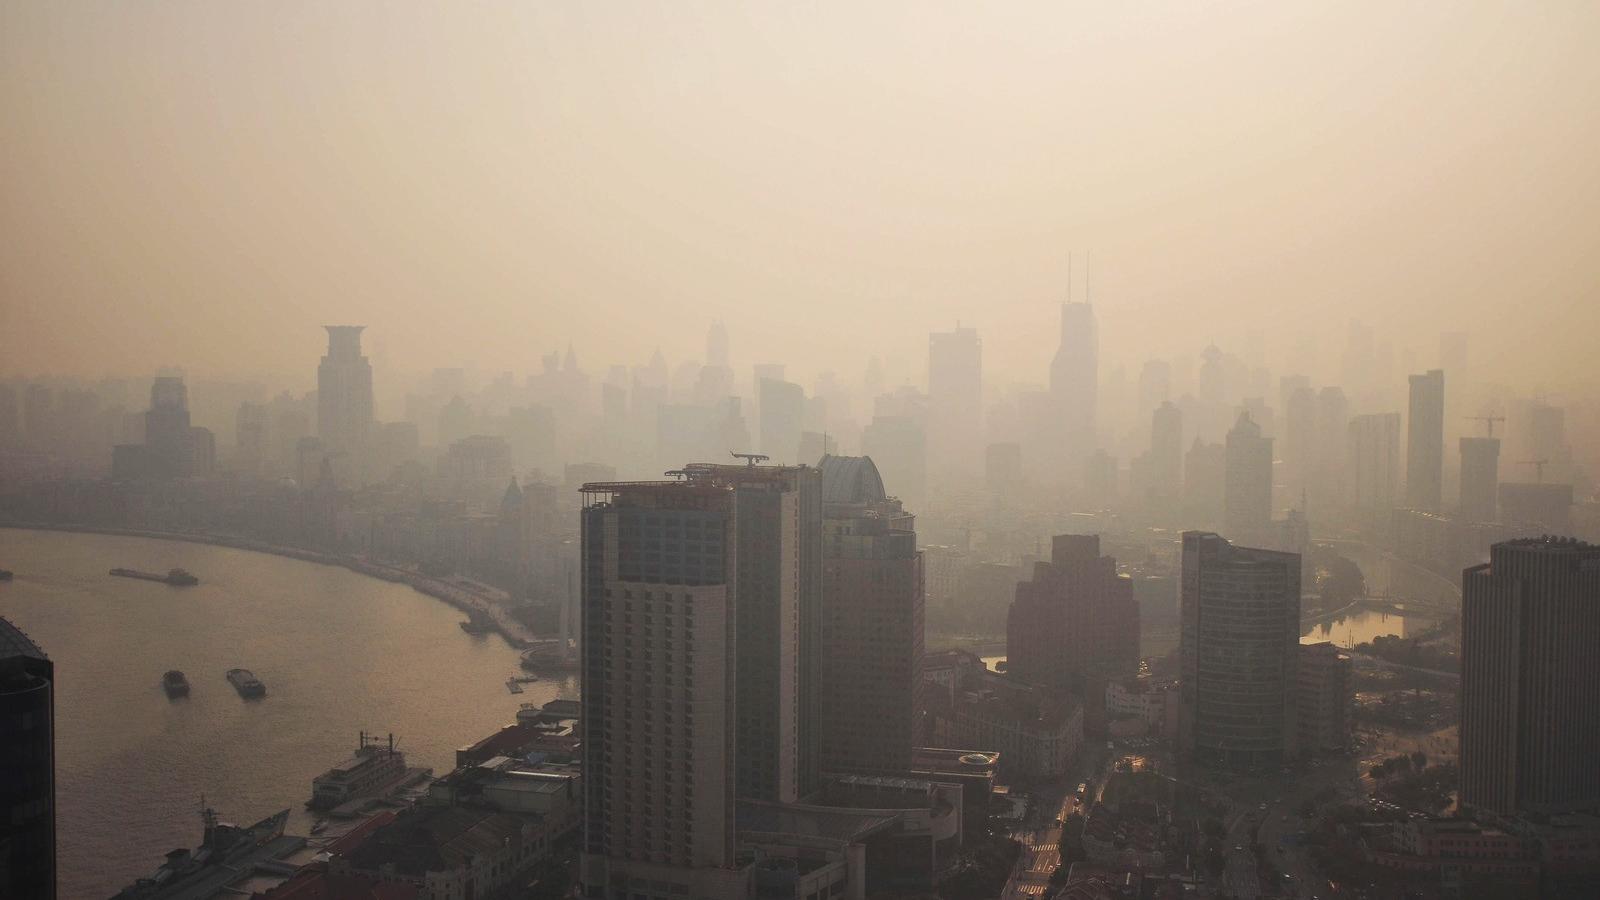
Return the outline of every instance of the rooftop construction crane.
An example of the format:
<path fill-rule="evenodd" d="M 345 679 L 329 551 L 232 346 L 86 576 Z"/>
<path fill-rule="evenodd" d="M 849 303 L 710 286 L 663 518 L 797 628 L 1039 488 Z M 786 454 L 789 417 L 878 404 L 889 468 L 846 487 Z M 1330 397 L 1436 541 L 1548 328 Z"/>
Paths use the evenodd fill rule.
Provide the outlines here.
<path fill-rule="evenodd" d="M 1490 439 L 1494 437 L 1494 427 L 1496 422 L 1504 423 L 1507 419 L 1503 416 L 1487 415 L 1485 416 L 1471 416 L 1465 417 L 1471 420 L 1481 421 L 1485 423 L 1487 430 L 1487 435 Z"/>

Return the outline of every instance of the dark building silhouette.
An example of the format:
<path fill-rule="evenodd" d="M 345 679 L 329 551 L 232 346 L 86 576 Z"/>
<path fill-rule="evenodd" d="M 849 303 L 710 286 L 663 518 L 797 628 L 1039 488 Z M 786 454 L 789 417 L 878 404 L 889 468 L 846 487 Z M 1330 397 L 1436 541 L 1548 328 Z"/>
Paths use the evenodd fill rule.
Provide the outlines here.
<path fill-rule="evenodd" d="M 191 456 L 191 427 L 187 390 L 182 378 L 174 376 L 158 376 L 152 384 L 150 406 L 145 415 L 145 446 L 151 458 L 155 474 L 159 477 L 178 477 L 189 473 Z"/>
<path fill-rule="evenodd" d="M 818 682 L 828 711 L 820 720 L 821 766 L 828 772 L 903 772 L 909 767 L 916 734 L 916 695 L 924 644 L 924 583 L 921 553 L 917 550 L 913 516 L 888 494 L 870 457 L 826 456 L 820 463 L 824 508 L 823 531 L 823 585 L 821 595 L 821 674 Z"/>
<path fill-rule="evenodd" d="M 1181 679 L 1178 749 L 1182 755 L 1199 762 L 1239 768 L 1278 766 L 1298 753 L 1300 558 L 1297 554 L 1235 546 L 1216 534 L 1186 531 L 1183 536 L 1180 649 Z"/>
<path fill-rule="evenodd" d="M 1410 393 L 1407 432 L 1406 505 L 1412 508 L 1433 512 L 1441 510 L 1445 388 L 1443 371 L 1435 369 L 1423 374 L 1410 376 Z"/>
<path fill-rule="evenodd" d="M 0 617 L 0 897 L 22 900 L 48 900 L 55 897 L 56 885 L 54 750 L 54 666 L 41 649 L 8 620 Z"/>
<path fill-rule="evenodd" d="M 1084 676 L 1110 677 L 1136 674 L 1139 662 L 1139 611 L 1130 579 L 1117 574 L 1115 558 L 1101 555 L 1098 535 L 1058 535 L 1053 537 L 1050 562 L 1035 562 L 1031 580 L 1017 584 L 1007 623 L 1007 676 L 1046 687 L 1077 687 Z"/>
<path fill-rule="evenodd" d="M 1549 813 L 1600 808 L 1600 602 L 1600 547 L 1564 538 L 1523 538 L 1492 545 L 1489 562 L 1463 572 L 1461 670 L 1460 799 L 1462 806 L 1502 813 Z"/>

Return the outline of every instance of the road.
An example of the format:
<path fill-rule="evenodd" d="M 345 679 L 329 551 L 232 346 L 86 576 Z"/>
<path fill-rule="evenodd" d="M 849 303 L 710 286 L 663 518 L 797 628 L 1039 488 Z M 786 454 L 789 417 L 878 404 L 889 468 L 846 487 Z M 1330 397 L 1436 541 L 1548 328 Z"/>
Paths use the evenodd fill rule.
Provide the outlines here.
<path fill-rule="evenodd" d="M 1042 897 L 1047 894 L 1049 879 L 1060 865 L 1061 822 L 1080 808 L 1075 789 L 1079 782 L 1091 783 L 1091 799 L 1085 801 L 1091 805 L 1099 798 L 1112 762 L 1103 751 L 1090 743 L 1070 774 L 1057 783 L 1035 793 L 1034 824 L 1015 830 L 1011 836 L 1022 844 L 1021 852 L 1000 900 L 1019 900 L 1026 897 Z"/>

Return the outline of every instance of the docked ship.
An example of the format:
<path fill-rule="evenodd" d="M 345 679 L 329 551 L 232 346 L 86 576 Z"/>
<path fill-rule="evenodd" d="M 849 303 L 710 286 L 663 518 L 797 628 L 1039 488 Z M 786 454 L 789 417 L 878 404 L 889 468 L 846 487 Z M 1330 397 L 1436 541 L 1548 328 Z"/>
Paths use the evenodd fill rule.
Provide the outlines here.
<path fill-rule="evenodd" d="M 190 691 L 190 686 L 183 672 L 178 670 L 172 670 L 165 673 L 162 681 L 165 692 L 171 698 L 188 695 Z"/>
<path fill-rule="evenodd" d="M 166 854 L 166 860 L 151 877 L 141 879 L 119 892 L 112 900 L 170 900 L 223 894 L 233 884 L 247 879 L 257 865 L 286 858 L 305 845 L 304 838 L 285 836 L 283 831 L 290 810 L 285 809 L 247 828 L 219 821 L 213 809 L 205 808 L 202 813 L 204 832 L 202 844 L 194 849 L 177 849 Z"/>
<path fill-rule="evenodd" d="M 388 735 L 386 742 L 378 736 L 361 731 L 358 746 L 352 757 L 312 779 L 313 794 L 306 806 L 316 810 L 332 809 L 353 800 L 383 791 L 405 779 L 408 773 L 403 752 L 396 749 L 393 734 Z"/>
<path fill-rule="evenodd" d="M 471 614 L 468 620 L 459 623 L 461 629 L 468 634 L 477 635 L 483 635 L 492 632 L 494 628 L 493 622 L 487 615 L 475 610 Z"/>
<path fill-rule="evenodd" d="M 245 669 L 236 668 L 228 670 L 225 676 L 243 698 L 257 698 L 265 696 L 266 690 L 264 684 L 249 671 Z"/>
<path fill-rule="evenodd" d="M 199 584 L 198 578 L 185 570 L 180 568 L 174 568 L 164 575 L 123 568 L 112 568 L 109 574 L 113 576 L 160 582 L 173 586 L 193 586 Z"/>

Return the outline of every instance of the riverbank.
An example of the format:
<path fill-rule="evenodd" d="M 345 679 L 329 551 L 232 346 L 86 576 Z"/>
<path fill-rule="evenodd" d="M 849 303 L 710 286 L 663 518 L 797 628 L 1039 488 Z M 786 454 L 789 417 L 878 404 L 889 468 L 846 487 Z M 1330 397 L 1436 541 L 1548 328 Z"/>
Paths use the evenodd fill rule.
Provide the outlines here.
<path fill-rule="evenodd" d="M 510 596 L 503 591 L 464 579 L 451 580 L 432 577 L 413 569 L 373 562 L 356 556 L 330 554 L 231 536 L 199 533 L 154 531 L 92 526 L 6 522 L 0 528 L 123 536 L 211 545 L 295 559 L 322 565 L 337 566 L 364 575 L 392 583 L 405 584 L 417 592 L 444 602 L 469 615 L 484 621 L 514 648 L 523 649 L 534 645 L 541 637 L 509 615 Z"/>

